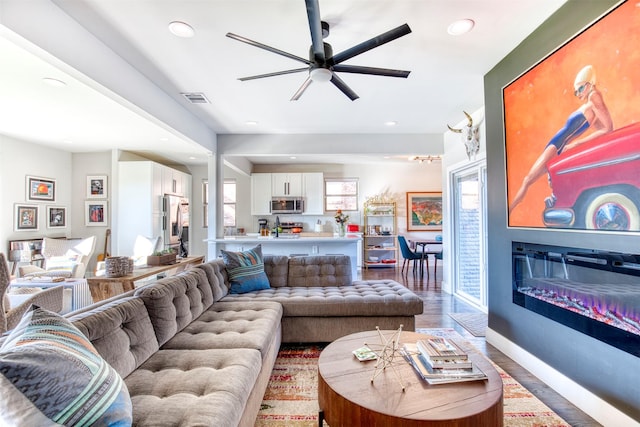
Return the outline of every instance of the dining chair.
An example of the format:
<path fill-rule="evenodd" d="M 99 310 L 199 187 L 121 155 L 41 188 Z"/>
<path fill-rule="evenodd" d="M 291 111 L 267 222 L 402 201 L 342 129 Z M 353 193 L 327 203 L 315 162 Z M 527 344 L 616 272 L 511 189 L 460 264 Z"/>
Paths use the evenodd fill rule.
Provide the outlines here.
<path fill-rule="evenodd" d="M 416 261 L 422 262 L 422 254 L 416 252 L 411 250 L 404 236 L 398 236 L 398 240 L 403 258 L 404 258 L 402 267 L 401 272 L 404 272 L 404 268 L 413 260 L 414 261 L 413 266 L 413 271 L 415 275 L 416 271 Z"/>

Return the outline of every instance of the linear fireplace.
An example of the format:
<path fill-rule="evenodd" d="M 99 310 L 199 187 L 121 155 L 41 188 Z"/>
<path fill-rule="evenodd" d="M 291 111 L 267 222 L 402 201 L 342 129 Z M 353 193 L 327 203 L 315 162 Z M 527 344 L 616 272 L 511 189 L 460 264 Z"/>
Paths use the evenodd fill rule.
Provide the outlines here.
<path fill-rule="evenodd" d="M 521 306 L 636 356 L 640 357 L 640 255 L 518 242 L 512 242 L 513 271 L 513 302 Z"/>

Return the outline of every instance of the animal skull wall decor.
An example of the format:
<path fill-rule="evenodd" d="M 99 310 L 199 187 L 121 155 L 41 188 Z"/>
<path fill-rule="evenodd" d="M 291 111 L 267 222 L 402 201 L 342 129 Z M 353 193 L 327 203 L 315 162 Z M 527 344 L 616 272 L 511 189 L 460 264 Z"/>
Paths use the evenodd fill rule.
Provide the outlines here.
<path fill-rule="evenodd" d="M 482 118 L 480 122 L 474 125 L 473 119 L 467 112 L 463 111 L 463 112 L 467 118 L 468 122 L 464 128 L 460 129 L 453 128 L 447 124 L 447 126 L 451 131 L 456 133 L 460 133 L 469 159 L 469 161 L 472 157 L 475 161 L 475 157 L 479 151 L 480 145 L 480 138 L 479 127 L 483 120 Z"/>

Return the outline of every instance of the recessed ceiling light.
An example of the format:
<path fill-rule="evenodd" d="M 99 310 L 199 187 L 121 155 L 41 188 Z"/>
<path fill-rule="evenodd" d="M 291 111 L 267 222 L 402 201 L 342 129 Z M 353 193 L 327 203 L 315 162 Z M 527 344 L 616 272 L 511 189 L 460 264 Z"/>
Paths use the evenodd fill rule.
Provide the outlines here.
<path fill-rule="evenodd" d="M 245 124 L 251 126 L 255 126 L 259 123 L 256 121 L 246 121 Z"/>
<path fill-rule="evenodd" d="M 198 159 L 194 156 L 191 156 L 187 159 L 191 160 L 195 160 Z"/>
<path fill-rule="evenodd" d="M 474 28 L 475 22 L 471 19 L 463 19 L 452 22 L 447 28 L 447 32 L 452 35 L 459 35 L 464 34 L 469 32 Z"/>
<path fill-rule="evenodd" d="M 295 156 L 290 156 L 289 159 L 294 160 L 298 158 Z"/>
<path fill-rule="evenodd" d="M 66 86 L 66 82 L 63 81 L 58 79 L 45 77 L 46 78 L 42 78 L 43 83 L 44 83 L 51 86 L 58 87 L 62 87 Z"/>
<path fill-rule="evenodd" d="M 397 122 L 395 121 L 389 121 L 385 122 L 385 125 L 388 126 L 393 126 L 397 125 Z"/>
<path fill-rule="evenodd" d="M 168 27 L 171 33 L 179 37 L 186 38 L 192 38 L 195 34 L 195 30 L 188 24 L 184 22 L 178 21 L 173 21 L 169 23 Z"/>

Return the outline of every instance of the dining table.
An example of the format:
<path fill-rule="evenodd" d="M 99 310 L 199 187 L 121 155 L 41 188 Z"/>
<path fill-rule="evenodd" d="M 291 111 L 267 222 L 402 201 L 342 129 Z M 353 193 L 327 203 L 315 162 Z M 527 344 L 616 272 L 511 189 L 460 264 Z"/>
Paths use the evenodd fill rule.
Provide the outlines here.
<path fill-rule="evenodd" d="M 416 240 L 412 241 L 415 248 L 416 253 L 420 253 L 422 256 L 420 264 L 420 273 L 421 277 L 424 277 L 424 265 L 426 261 L 427 278 L 429 278 L 428 259 L 429 255 L 434 255 L 434 264 L 437 262 L 435 255 L 442 251 L 443 240 Z M 431 249 L 432 246 L 438 246 L 438 249 Z M 418 248 L 421 247 L 421 250 Z"/>

